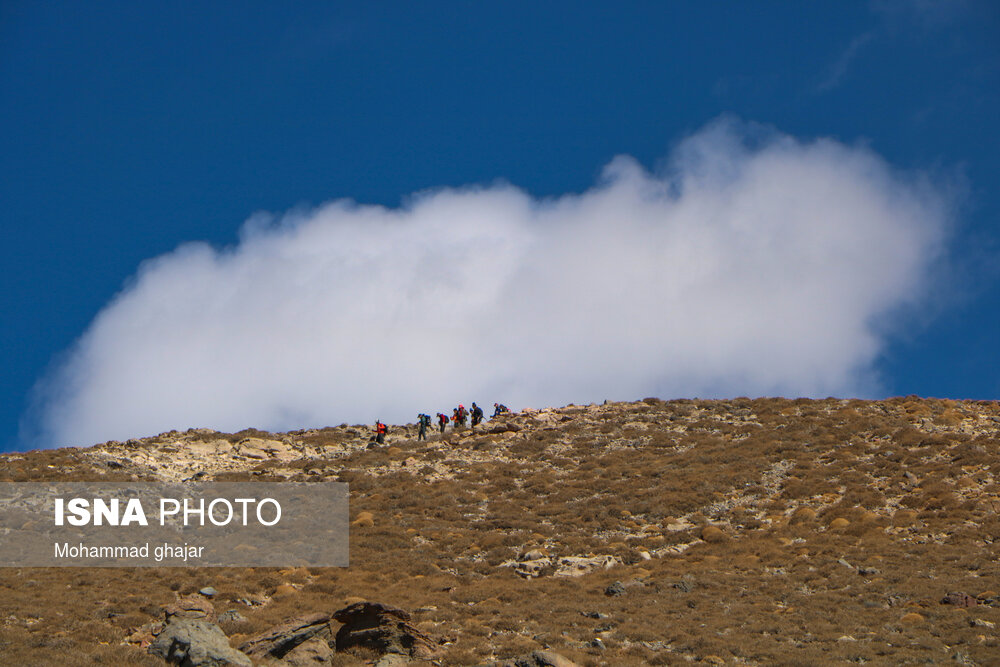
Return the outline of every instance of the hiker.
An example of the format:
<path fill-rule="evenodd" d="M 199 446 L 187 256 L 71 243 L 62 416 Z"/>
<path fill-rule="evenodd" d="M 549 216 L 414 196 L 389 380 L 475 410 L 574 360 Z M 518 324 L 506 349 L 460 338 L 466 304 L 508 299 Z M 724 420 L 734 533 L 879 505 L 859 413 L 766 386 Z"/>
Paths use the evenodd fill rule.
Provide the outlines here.
<path fill-rule="evenodd" d="M 442 413 L 437 413 L 438 420 L 440 433 L 443 434 L 445 430 L 445 428 L 449 421 L 449 417 Z"/>
<path fill-rule="evenodd" d="M 376 422 L 376 444 L 384 444 L 385 437 L 388 432 L 387 426 L 378 420 Z"/>
<path fill-rule="evenodd" d="M 421 413 L 418 416 L 419 425 L 418 440 L 426 440 L 426 430 L 430 423 L 430 419 L 429 415 Z"/>
<path fill-rule="evenodd" d="M 457 419 L 455 419 L 455 422 L 463 427 L 465 426 L 468 413 L 464 406 L 465 405 L 460 404 L 455 412 Z"/>
<path fill-rule="evenodd" d="M 508 413 L 509 409 L 505 405 L 494 403 L 494 407 L 495 409 L 492 417 L 495 418 L 504 413 Z"/>
<path fill-rule="evenodd" d="M 482 422 L 484 415 L 483 410 L 474 402 L 472 403 L 471 418 L 471 424 L 473 428 Z"/>

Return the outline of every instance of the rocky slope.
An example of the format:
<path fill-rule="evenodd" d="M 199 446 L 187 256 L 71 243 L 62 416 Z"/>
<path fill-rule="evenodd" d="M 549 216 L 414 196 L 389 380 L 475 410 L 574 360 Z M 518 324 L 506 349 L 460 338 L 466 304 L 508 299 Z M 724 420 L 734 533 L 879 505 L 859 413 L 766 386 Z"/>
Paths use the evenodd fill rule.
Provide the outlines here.
<path fill-rule="evenodd" d="M 199 429 L 121 443 L 3 456 L 3 480 L 331 480 L 351 483 L 351 567 L 299 569 L 8 569 L 0 572 L 0 651 L 4 664 L 165 664 L 155 649 L 166 638 L 204 630 L 257 664 L 480 664 L 517 658 L 525 664 L 637 665 L 654 664 L 996 663 L 1000 650 L 1000 564 L 996 539 L 1000 534 L 1000 407 L 997 403 L 927 400 L 910 397 L 885 401 L 756 399 L 619 403 L 527 411 L 418 443 L 415 425 L 393 427 L 384 447 L 369 447 L 370 428 L 349 426 L 275 434 L 255 431 L 227 434 Z M 345 644 L 337 638 L 353 634 L 353 614 L 386 629 L 380 642 Z"/>

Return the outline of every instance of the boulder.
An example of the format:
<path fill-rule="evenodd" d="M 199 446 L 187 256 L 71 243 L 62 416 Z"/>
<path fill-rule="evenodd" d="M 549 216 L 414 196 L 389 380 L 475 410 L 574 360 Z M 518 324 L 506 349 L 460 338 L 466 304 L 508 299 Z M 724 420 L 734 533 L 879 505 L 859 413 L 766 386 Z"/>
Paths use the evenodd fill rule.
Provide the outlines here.
<path fill-rule="evenodd" d="M 169 622 L 173 618 L 199 619 L 202 620 L 214 620 L 214 607 L 211 601 L 202 597 L 189 596 L 178 599 L 164 608 L 165 620 Z"/>
<path fill-rule="evenodd" d="M 169 663 L 186 667 L 253 667 L 250 658 L 243 653 L 231 647 L 225 634 L 217 625 L 198 619 L 174 617 L 166 625 L 149 648 L 147 652 L 163 659 Z"/>
<path fill-rule="evenodd" d="M 959 607 L 966 608 L 977 606 L 979 602 L 977 598 L 963 592 L 951 592 L 943 597 L 940 604 L 947 604 L 954 605 Z"/>
<path fill-rule="evenodd" d="M 380 654 L 398 654 L 421 658 L 431 657 L 436 651 L 434 642 L 425 634 L 410 624 L 411 616 L 406 611 L 376 602 L 363 601 L 352 604 L 334 613 L 332 617 L 343 625 L 336 634 L 336 650 L 342 651 L 358 646 L 370 648 Z"/>
<path fill-rule="evenodd" d="M 284 663 L 290 667 L 312 667 L 320 665 L 329 665 L 333 655 L 333 651 L 326 640 L 314 637 L 300 644 L 284 656 Z"/>
<path fill-rule="evenodd" d="M 249 656 L 258 660 L 267 657 L 280 659 L 284 657 L 300 645 L 313 638 L 328 639 L 333 635 L 329 623 L 331 615 L 323 613 L 317 613 L 299 617 L 268 630 L 252 638 L 240 645 L 240 650 Z"/>

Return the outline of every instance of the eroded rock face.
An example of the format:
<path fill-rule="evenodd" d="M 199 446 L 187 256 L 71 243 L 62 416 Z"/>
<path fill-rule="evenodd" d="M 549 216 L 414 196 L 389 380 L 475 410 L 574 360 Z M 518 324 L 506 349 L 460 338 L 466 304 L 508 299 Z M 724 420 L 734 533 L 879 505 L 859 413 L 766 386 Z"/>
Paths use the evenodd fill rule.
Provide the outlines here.
<path fill-rule="evenodd" d="M 250 658 L 243 653 L 231 647 L 225 634 L 217 625 L 201 620 L 174 616 L 166 625 L 149 647 L 148 652 L 162 658 L 171 664 L 187 667 L 253 667 Z"/>
<path fill-rule="evenodd" d="M 343 651 L 357 646 L 369 648 L 381 654 L 396 654 L 424 658 L 429 657 L 436 652 L 434 642 L 425 634 L 410 624 L 410 614 L 403 610 L 379 603 L 366 601 L 352 604 L 334 613 L 333 618 L 343 624 L 336 636 L 336 651 Z"/>
<path fill-rule="evenodd" d="M 323 613 L 317 613 L 306 616 L 299 617 L 268 630 L 240 645 L 240 650 L 255 659 L 269 658 L 282 658 L 307 641 L 314 638 L 327 639 L 333 635 L 329 623 L 331 615 Z"/>

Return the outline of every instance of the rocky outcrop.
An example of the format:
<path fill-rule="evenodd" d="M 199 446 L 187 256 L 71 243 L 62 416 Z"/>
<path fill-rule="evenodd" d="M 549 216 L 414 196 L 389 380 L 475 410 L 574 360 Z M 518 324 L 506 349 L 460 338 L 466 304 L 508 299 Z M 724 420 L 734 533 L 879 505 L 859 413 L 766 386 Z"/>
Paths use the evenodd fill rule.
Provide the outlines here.
<path fill-rule="evenodd" d="M 310 615 L 299 617 L 271 629 L 254 637 L 240 645 L 240 650 L 255 659 L 272 658 L 283 658 L 305 642 L 314 638 L 327 639 L 333 635 L 330 626 L 330 614 L 318 613 Z"/>
<path fill-rule="evenodd" d="M 217 625 L 203 620 L 189 618 L 173 617 L 166 625 L 149 647 L 148 653 L 163 658 L 167 663 L 187 667 L 253 667 L 250 658 L 243 653 L 231 647 L 227 637 Z"/>
<path fill-rule="evenodd" d="M 423 658 L 429 657 L 436 653 L 434 641 L 410 623 L 411 618 L 409 613 L 403 610 L 379 603 L 366 601 L 352 604 L 334 613 L 333 618 L 343 624 L 336 636 L 336 650 L 343 651 L 355 647 L 365 647 L 382 654 L 395 654 Z"/>

